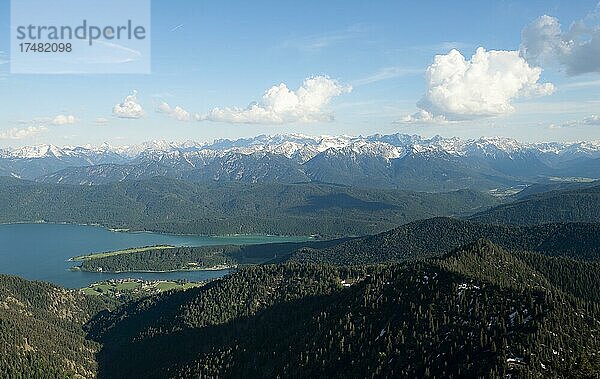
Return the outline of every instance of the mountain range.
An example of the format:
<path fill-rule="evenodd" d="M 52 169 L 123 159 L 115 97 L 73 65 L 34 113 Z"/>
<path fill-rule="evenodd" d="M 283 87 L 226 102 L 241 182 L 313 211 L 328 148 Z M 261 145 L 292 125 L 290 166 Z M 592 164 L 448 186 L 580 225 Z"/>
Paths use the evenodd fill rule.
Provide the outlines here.
<path fill-rule="evenodd" d="M 482 190 L 500 190 L 547 180 L 595 179 L 600 177 L 600 141 L 569 143 L 522 143 L 512 139 L 499 137 L 468 140 L 436 136 L 431 138 L 403 134 L 360 136 L 310 136 L 292 134 L 269 136 L 265 135 L 235 140 L 217 140 L 211 143 L 154 141 L 132 146 L 70 146 L 38 145 L 0 151 L 0 175 L 51 183 L 94 185 L 151 178 L 161 176 L 197 182 L 295 183 L 304 182 L 319 182 L 363 187 L 392 188 L 433 191 L 445 191 L 466 188 Z"/>

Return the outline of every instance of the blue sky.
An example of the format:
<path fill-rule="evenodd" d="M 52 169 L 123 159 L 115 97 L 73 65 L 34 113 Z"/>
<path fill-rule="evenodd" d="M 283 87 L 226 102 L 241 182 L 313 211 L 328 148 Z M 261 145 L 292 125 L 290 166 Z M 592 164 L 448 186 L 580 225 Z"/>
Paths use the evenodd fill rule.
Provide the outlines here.
<path fill-rule="evenodd" d="M 576 60 L 599 44 L 597 1 L 463 1 L 455 2 L 347 1 L 152 1 L 152 73 L 148 75 L 13 75 L 9 73 L 10 29 L 9 1 L 1 0 L 0 11 L 0 131 L 0 147 L 45 143 L 65 145 L 109 142 L 113 144 L 130 144 L 152 139 L 182 140 L 206 140 L 278 133 L 330 134 L 414 133 L 427 136 L 437 134 L 470 138 L 501 135 L 527 141 L 599 140 L 600 134 L 600 92 L 600 63 L 579 70 Z M 538 54 L 519 52 L 523 29 L 546 14 L 561 23 L 565 41 L 578 31 L 569 27 L 582 19 L 590 29 L 573 41 L 579 45 L 566 52 L 554 46 Z M 427 82 L 425 73 L 439 53 L 449 59 L 440 61 L 436 73 L 443 81 L 451 64 L 449 50 L 456 49 L 469 65 L 479 46 L 487 49 L 478 55 L 505 76 L 496 81 L 494 70 L 473 78 L 479 66 L 471 67 L 470 75 L 452 77 L 453 86 Z M 539 31 L 532 27 L 531 46 L 551 46 Z M 505 88 L 501 84 L 522 74 L 528 77 Z M 266 90 L 284 83 L 271 97 L 262 98 Z M 494 56 L 487 54 L 494 49 L 516 54 Z M 499 89 L 480 93 L 488 81 Z M 449 89 L 449 95 L 441 99 L 438 95 Z M 544 69 L 537 79 L 536 68 Z"/>

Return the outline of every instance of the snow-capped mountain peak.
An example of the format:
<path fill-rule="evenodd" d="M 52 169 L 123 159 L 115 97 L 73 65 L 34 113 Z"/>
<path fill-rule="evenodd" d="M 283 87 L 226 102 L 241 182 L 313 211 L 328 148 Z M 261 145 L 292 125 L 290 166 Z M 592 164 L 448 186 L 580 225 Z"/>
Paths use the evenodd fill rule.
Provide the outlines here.
<path fill-rule="evenodd" d="M 54 145 L 48 144 L 41 145 L 27 146 L 11 151 L 10 152 L 10 156 L 14 158 L 28 159 L 32 159 L 50 157 L 54 157 L 59 158 L 63 156 L 68 154 L 60 148 Z"/>
<path fill-rule="evenodd" d="M 113 146 L 109 144 L 59 147 L 50 144 L 30 146 L 5 150 L 0 153 L 0 157 L 8 159 L 37 159 L 52 158 L 56 159 L 77 158 L 85 159 L 92 165 L 102 157 L 103 161 L 131 161 L 150 160 L 154 161 L 175 160 L 196 161 L 209 159 L 231 153 L 249 155 L 259 152 L 282 156 L 302 164 L 327 151 L 331 154 L 346 154 L 379 157 L 389 160 L 401 158 L 408 152 L 419 154 L 443 153 L 455 156 L 471 156 L 495 159 L 510 157 L 521 153 L 548 154 L 572 156 L 600 157 L 600 141 L 589 141 L 573 143 L 542 143 L 534 144 L 522 143 L 514 139 L 501 137 L 485 137 L 471 140 L 439 137 L 425 138 L 415 135 L 400 134 L 382 135 L 377 134 L 365 137 L 339 136 L 309 136 L 301 134 L 263 135 L 235 140 L 217 140 L 211 143 L 202 143 L 191 141 L 180 143 L 157 140 L 129 146 Z"/>

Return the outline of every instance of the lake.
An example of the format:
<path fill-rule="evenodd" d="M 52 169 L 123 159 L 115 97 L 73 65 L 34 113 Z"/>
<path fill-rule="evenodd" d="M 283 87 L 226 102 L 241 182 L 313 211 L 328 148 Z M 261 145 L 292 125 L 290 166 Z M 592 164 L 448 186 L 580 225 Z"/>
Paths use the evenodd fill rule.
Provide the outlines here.
<path fill-rule="evenodd" d="M 306 241 L 307 237 L 253 236 L 194 236 L 141 232 L 115 232 L 101 227 L 63 224 L 9 224 L 0 226 L 0 273 L 20 276 L 27 279 L 45 281 L 69 288 L 78 288 L 85 287 L 95 282 L 111 279 L 134 278 L 149 280 L 180 280 L 199 281 L 220 277 L 227 274 L 228 270 L 212 271 L 197 271 L 158 273 L 94 273 L 68 270 L 78 262 L 68 262 L 69 258 L 84 254 L 122 249 L 132 247 L 139 247 L 155 245 L 194 246 L 232 244 L 240 245 L 247 244 Z"/>

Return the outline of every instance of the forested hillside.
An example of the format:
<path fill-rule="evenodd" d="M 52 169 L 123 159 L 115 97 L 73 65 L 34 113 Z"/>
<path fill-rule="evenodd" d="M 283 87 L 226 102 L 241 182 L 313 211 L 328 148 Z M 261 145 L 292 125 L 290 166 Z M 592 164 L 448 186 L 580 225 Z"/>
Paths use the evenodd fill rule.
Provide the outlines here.
<path fill-rule="evenodd" d="M 295 261 L 318 261 L 330 263 L 354 263 L 350 266 L 294 262 L 249 266 L 202 287 L 143 298 L 107 311 L 107 304 L 73 291 L 11 277 L 0 277 L 0 332 L 1 344 L 0 377 L 19 372 L 25 377 L 56 378 L 79 376 L 104 378 L 271 377 L 309 376 L 314 377 L 507 377 L 595 377 L 600 374 L 600 296 L 597 225 L 586 224 L 556 224 L 533 227 L 501 227 L 444 218 L 416 222 L 376 236 L 344 241 L 316 241 L 311 253 L 303 251 L 293 255 Z M 257 246 L 227 248 L 227 258 L 258 262 L 285 248 L 290 254 L 294 244 L 280 244 L 265 252 Z M 360 257 L 367 251 L 375 252 L 358 265 L 352 261 L 351 246 Z M 472 237 L 475 242 L 453 249 L 454 244 Z M 477 239 L 482 235 L 506 245 L 508 250 L 486 239 Z M 330 252 L 346 252 L 343 260 Z M 183 248 L 185 256 L 195 249 Z M 421 228 L 431 230 L 425 238 Z M 304 254 L 312 254 L 311 259 L 302 259 Z M 378 265 L 363 264 L 386 261 Z"/>
<path fill-rule="evenodd" d="M 595 185 L 586 189 L 585 185 L 580 188 L 536 193 L 509 204 L 501 205 L 474 215 L 470 219 L 476 221 L 509 224 L 531 225 L 544 223 L 563 222 L 600 222 L 600 185 Z"/>
<path fill-rule="evenodd" d="M 291 261 L 343 265 L 354 265 L 399 262 L 437 256 L 479 238 L 487 238 L 509 249 L 535 251 L 550 255 L 566 256 L 590 260 L 600 259 L 600 224 L 571 223 L 565 224 L 550 224 L 535 226 L 520 226 L 485 224 L 450 218 L 434 218 L 410 223 L 377 235 L 351 239 L 239 246 L 213 246 L 146 249 L 141 252 L 104 256 L 83 260 L 80 267 L 85 271 L 152 271 L 202 269 L 218 266 L 233 266 L 258 263 Z"/>
<path fill-rule="evenodd" d="M 344 239 L 317 241 L 312 240 L 298 243 L 274 243 L 254 245 L 227 245 L 188 247 L 175 247 L 166 249 L 158 247 L 146 249 L 140 252 L 105 256 L 101 254 L 97 257 L 93 256 L 88 259 L 83 259 L 79 268 L 84 271 L 120 272 L 135 271 L 162 271 L 208 269 L 217 266 L 235 266 L 249 264 L 260 264 L 272 261 L 276 262 L 285 261 L 294 252 L 302 248 L 324 249 L 336 245 L 348 240 Z"/>
<path fill-rule="evenodd" d="M 491 195 L 467 190 L 436 194 L 389 190 L 368 190 L 337 186 L 312 184 L 199 184 L 162 178 L 145 181 L 120 183 L 98 186 L 76 186 L 41 184 L 0 177 L 0 222 L 40 221 L 100 224 L 109 227 L 191 234 L 230 234 L 235 233 L 260 234 L 348 236 L 377 233 L 409 221 L 440 215 L 466 214 L 498 203 Z"/>
<path fill-rule="evenodd" d="M 568 181 L 543 181 L 528 186 L 517 193 L 511 196 L 511 200 L 521 200 L 534 195 L 539 195 L 545 193 L 561 191 L 574 191 L 600 185 L 600 181 L 586 181 L 582 182 L 574 181 L 576 182 Z"/>
<path fill-rule="evenodd" d="M 100 377 L 176 377 L 205 376 L 234 377 L 248 376 L 377 377 L 505 377 L 510 374 L 520 377 L 594 376 L 599 374 L 598 303 L 589 295 L 598 289 L 598 281 L 585 293 L 560 283 L 561 270 L 558 265 L 545 265 L 549 257 L 533 253 L 525 259 L 481 239 L 442 258 L 403 265 L 344 267 L 289 264 L 250 267 L 206 287 L 143 300 L 124 307 L 112 314 L 102 314 L 89 325 L 91 337 L 104 344 L 99 359 Z M 576 278 L 587 278 L 596 267 L 583 263 L 570 267 Z M 545 272 L 536 270 L 537 265 L 545 267 Z"/>
<path fill-rule="evenodd" d="M 0 378 L 64 378 L 81 377 L 90 378 L 95 375 L 97 367 L 95 355 L 100 348 L 99 344 L 86 339 L 82 327 L 93 315 L 106 308 L 106 304 L 98 299 L 67 290 L 44 283 L 27 281 L 16 277 L 0 275 Z"/>
<path fill-rule="evenodd" d="M 431 219 L 416 221 L 376 235 L 352 240 L 324 249 L 303 249 L 296 252 L 291 257 L 292 261 L 343 265 L 372 264 L 403 261 L 441 255 L 460 246 L 481 238 L 486 238 L 508 249 L 536 251 L 552 255 L 562 255 L 585 259 L 600 259 L 600 224 L 573 223 L 530 226 L 519 226 L 488 224 L 456 219 L 439 217 Z"/>

